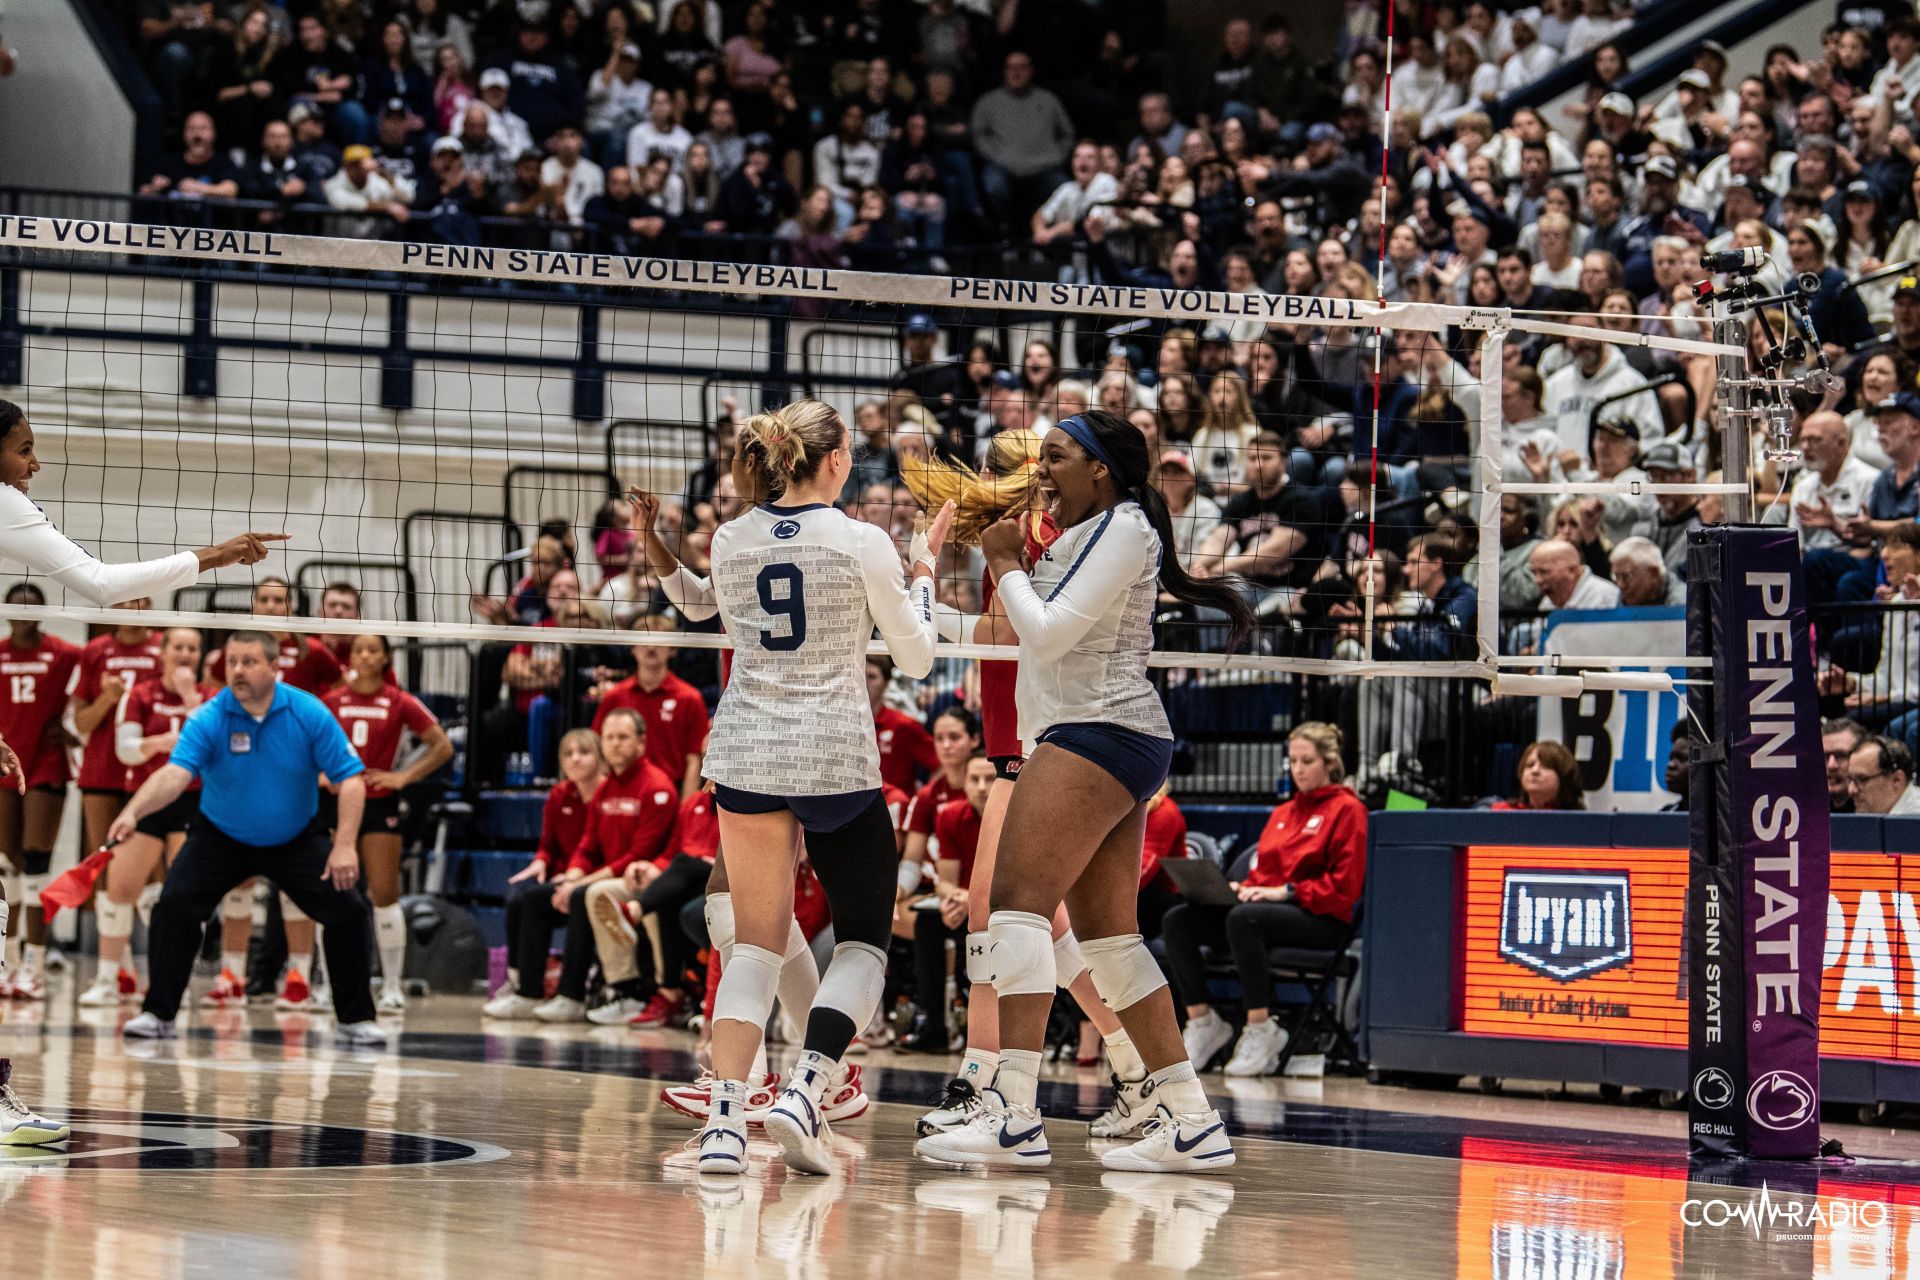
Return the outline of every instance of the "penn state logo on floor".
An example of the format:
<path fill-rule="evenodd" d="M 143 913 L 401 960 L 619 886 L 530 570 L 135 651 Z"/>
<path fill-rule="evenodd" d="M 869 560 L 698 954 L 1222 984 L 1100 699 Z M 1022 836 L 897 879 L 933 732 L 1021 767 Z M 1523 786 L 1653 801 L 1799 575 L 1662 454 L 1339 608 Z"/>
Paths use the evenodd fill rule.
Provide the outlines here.
<path fill-rule="evenodd" d="M 70 1141 L 55 1148 L 0 1147 L 0 1171 L 10 1167 L 64 1168 L 71 1171 L 106 1170 L 235 1172 L 317 1170 L 492 1162 L 508 1156 L 506 1148 L 474 1141 L 346 1126 L 220 1116 L 75 1107 L 56 1113 L 74 1130 Z"/>

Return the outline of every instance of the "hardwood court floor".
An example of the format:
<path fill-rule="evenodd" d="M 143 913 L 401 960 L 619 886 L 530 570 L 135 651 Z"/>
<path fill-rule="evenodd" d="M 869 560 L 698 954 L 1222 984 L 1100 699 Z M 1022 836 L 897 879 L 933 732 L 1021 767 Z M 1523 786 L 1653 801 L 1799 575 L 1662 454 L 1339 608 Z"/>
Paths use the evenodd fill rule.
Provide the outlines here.
<path fill-rule="evenodd" d="M 1600 1280 L 1619 1276 L 1920 1275 L 1920 1130 L 1830 1129 L 1867 1162 L 1815 1171 L 1768 1166 L 1728 1188 L 1687 1181 L 1679 1115 L 1644 1109 L 1314 1082 L 1209 1080 L 1235 1130 L 1240 1164 L 1227 1178 L 1180 1178 L 1105 1174 L 1077 1122 L 1103 1105 L 1096 1072 L 1054 1068 L 1046 1096 L 1055 1161 L 1045 1173 L 988 1177 L 919 1164 L 911 1153 L 911 1121 L 942 1078 L 940 1061 L 873 1053 L 864 1064 L 876 1106 L 836 1134 L 844 1169 L 830 1180 L 790 1175 L 764 1143 L 738 1186 L 708 1189 L 686 1173 L 680 1151 L 692 1130 L 657 1103 L 658 1084 L 691 1074 L 688 1035 L 520 1024 L 481 1033 L 476 1001 L 444 997 L 415 1001 L 396 1046 L 383 1054 L 336 1051 L 329 1018 L 261 1013 L 195 1016 L 182 1039 L 129 1052 L 113 1032 L 122 1014 L 77 1014 L 64 979 L 45 1009 L 6 1008 L 0 1042 L 29 1101 L 76 1127 L 66 1154 L 0 1150 L 0 1279 L 127 1280 L 407 1277 L 425 1280 L 580 1280 L 585 1277 L 871 1277 L 877 1280 L 1146 1276 L 1483 1277 Z"/>

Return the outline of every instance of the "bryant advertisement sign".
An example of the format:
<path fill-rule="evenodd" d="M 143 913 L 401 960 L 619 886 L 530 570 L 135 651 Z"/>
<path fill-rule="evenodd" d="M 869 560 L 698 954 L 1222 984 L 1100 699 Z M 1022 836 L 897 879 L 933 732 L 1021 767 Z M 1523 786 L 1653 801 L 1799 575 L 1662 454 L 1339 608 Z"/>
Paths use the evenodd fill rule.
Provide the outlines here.
<path fill-rule="evenodd" d="M 1680 849 L 1470 847 L 1466 851 L 1462 1030 L 1472 1033 L 1677 1047 L 1687 1043 L 1687 1000 L 1679 964 L 1688 854 Z M 1821 1049 L 1823 1056 L 1920 1062 L 1920 858 L 1838 851 L 1832 857 L 1821 957 Z"/>

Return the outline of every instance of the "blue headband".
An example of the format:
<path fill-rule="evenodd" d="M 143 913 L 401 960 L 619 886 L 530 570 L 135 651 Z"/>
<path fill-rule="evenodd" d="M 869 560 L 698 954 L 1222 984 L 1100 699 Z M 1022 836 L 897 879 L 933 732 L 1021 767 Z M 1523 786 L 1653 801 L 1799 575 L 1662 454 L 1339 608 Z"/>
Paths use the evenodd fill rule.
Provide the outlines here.
<path fill-rule="evenodd" d="M 1099 441 L 1093 430 L 1082 416 L 1076 414 L 1059 422 L 1055 425 L 1076 441 L 1091 458 L 1103 464 L 1117 475 L 1120 469 L 1109 452 Z"/>

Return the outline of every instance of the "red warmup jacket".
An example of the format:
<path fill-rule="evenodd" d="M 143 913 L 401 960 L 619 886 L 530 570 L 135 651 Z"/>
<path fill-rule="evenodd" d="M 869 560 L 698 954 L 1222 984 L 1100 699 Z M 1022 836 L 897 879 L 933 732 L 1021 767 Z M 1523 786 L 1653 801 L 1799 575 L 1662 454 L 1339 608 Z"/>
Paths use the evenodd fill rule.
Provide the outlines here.
<path fill-rule="evenodd" d="M 589 797 L 582 797 L 572 780 L 563 779 L 550 790 L 544 804 L 539 844 L 534 860 L 547 863 L 550 869 L 563 871 L 567 861 L 585 833 L 589 811 Z"/>
<path fill-rule="evenodd" d="M 1182 812 L 1169 795 L 1152 805 L 1148 812 L 1143 846 L 1139 887 L 1143 889 L 1157 880 L 1170 880 L 1160 868 L 1164 859 L 1186 858 L 1187 823 Z"/>
<path fill-rule="evenodd" d="M 1291 798 L 1276 807 L 1261 835 L 1245 883 L 1260 887 L 1293 886 L 1298 904 L 1308 911 L 1350 922 L 1361 895 L 1365 871 L 1368 812 L 1360 798 L 1344 784 L 1332 784 Z"/>
<path fill-rule="evenodd" d="M 678 782 L 649 762 L 641 758 L 623 774 L 608 774 L 591 798 L 585 830 L 566 868 L 588 875 L 604 867 L 615 876 L 621 875 L 629 864 L 640 858 L 651 861 L 664 870 L 676 851 L 674 837 L 679 811 Z"/>
<path fill-rule="evenodd" d="M 719 843 L 718 813 L 713 793 L 701 789 L 682 802 L 679 813 L 676 842 L 679 853 L 711 862 L 717 857 Z"/>

